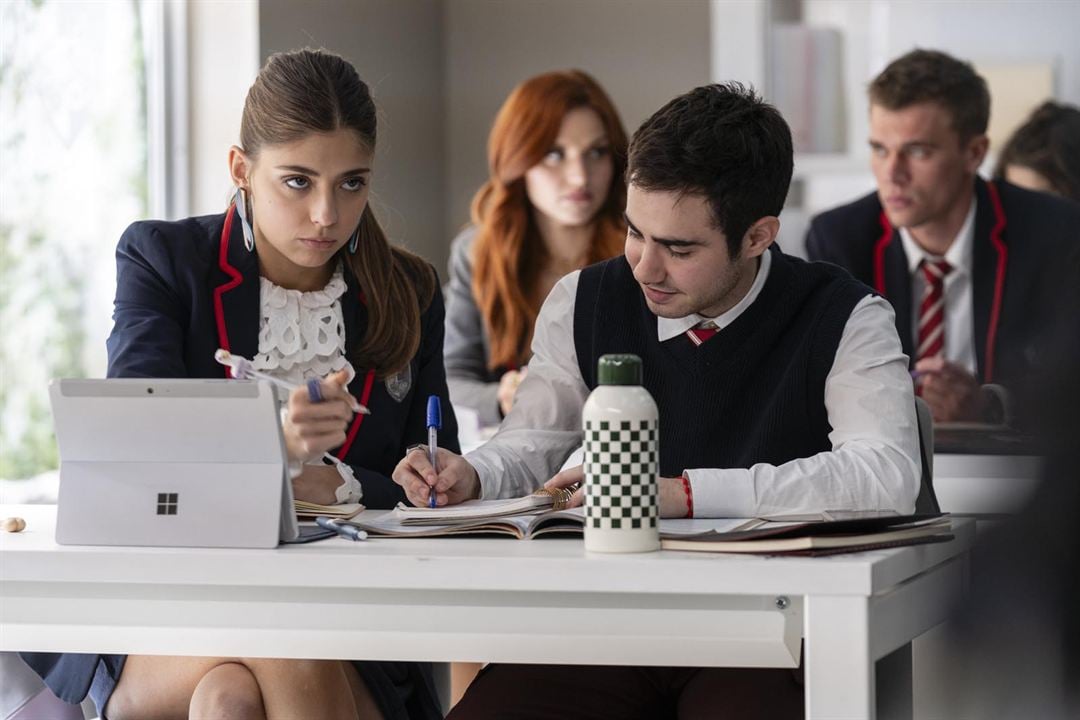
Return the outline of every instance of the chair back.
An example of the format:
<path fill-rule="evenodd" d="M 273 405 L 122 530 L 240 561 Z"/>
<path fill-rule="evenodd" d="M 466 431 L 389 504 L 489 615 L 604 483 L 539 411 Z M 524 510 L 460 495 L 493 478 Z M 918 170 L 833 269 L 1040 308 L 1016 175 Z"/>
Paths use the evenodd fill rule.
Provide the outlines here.
<path fill-rule="evenodd" d="M 940 512 L 940 506 L 933 487 L 933 466 L 934 436 L 933 419 L 928 404 L 921 398 L 915 397 L 920 446 L 921 474 L 920 490 L 916 502 L 915 513 L 933 513 Z"/>

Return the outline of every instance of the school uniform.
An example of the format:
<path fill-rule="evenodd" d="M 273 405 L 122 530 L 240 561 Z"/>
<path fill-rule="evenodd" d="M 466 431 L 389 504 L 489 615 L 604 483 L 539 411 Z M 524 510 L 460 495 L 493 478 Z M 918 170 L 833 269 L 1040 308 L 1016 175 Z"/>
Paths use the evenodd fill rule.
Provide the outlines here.
<path fill-rule="evenodd" d="M 484 498 L 517 496 L 533 490 L 550 477 L 582 439 L 581 412 L 588 394 L 597 386 L 597 360 L 607 353 L 634 353 L 643 359 L 643 383 L 659 408 L 659 475 L 688 478 L 694 517 L 742 517 L 832 509 L 913 511 L 919 488 L 919 447 L 912 385 L 888 303 L 838 268 L 787 256 L 774 246 L 761 257 L 751 289 L 734 307 L 717 317 L 658 318 L 649 308 L 627 260 L 620 256 L 566 276 L 553 288 L 537 320 L 528 375 L 519 388 L 515 405 L 491 441 L 465 457 L 477 470 Z M 802 714 L 802 689 L 790 671 L 590 667 L 512 666 L 488 665 L 452 713 L 451 718 L 616 718 L 674 717 L 674 706 L 688 703 L 705 718 L 712 708 L 727 707 L 740 717 L 784 717 Z M 549 693 L 546 688 L 565 684 L 578 692 Z"/>
<path fill-rule="evenodd" d="M 260 277 L 257 252 L 245 249 L 241 226 L 233 207 L 226 214 L 191 218 L 175 222 L 149 221 L 132 224 L 117 245 L 117 285 L 113 330 L 108 340 L 108 377 L 225 378 L 228 370 L 213 359 L 217 347 L 250 359 L 260 351 L 261 310 Z M 363 490 L 362 503 L 371 508 L 390 508 L 406 498 L 402 489 L 389 477 L 408 447 L 427 440 L 426 406 L 429 395 L 440 396 L 444 409 L 440 445 L 459 453 L 456 421 L 448 396 L 442 358 L 444 306 L 438 289 L 421 316 L 421 344 L 406 371 L 381 379 L 371 368 L 358 368 L 348 390 L 372 411 L 370 416 L 356 415 L 347 429 L 345 445 L 331 452 L 351 466 Z M 432 718 L 441 716 L 428 664 L 356 661 L 355 665 L 386 718 Z M 68 702 L 79 702 L 89 693 L 102 713 L 122 671 L 124 656 L 26 653 L 21 656 L 43 677 L 53 692 Z M 368 322 L 363 292 L 345 264 L 343 275 L 346 288 L 339 298 L 346 357 L 351 357 L 362 339 Z"/>
<path fill-rule="evenodd" d="M 1058 311 L 1060 294 L 1071 290 L 1080 280 L 1077 260 L 1080 248 L 1080 205 L 1042 193 L 1031 192 L 1000 180 L 988 182 L 976 177 L 974 201 L 967 221 L 945 257 L 950 269 L 944 281 L 944 357 L 970 371 L 979 382 L 1015 387 L 1046 364 L 1046 323 Z M 918 356 L 920 308 L 925 283 L 920 268 L 923 252 L 905 230 L 891 226 L 876 192 L 815 217 L 807 234 L 808 257 L 837 264 L 887 298 L 895 309 L 896 325 L 904 350 L 914 364 Z"/>
<path fill-rule="evenodd" d="M 449 390 L 455 406 L 471 408 L 476 411 L 481 425 L 497 426 L 503 417 L 498 398 L 499 383 L 504 373 L 515 368 L 510 366 L 488 367 L 490 345 L 482 314 L 473 293 L 473 252 L 477 230 L 470 225 L 458 235 L 451 244 L 448 285 L 446 292 L 447 315 L 446 322 L 445 359 Z"/>

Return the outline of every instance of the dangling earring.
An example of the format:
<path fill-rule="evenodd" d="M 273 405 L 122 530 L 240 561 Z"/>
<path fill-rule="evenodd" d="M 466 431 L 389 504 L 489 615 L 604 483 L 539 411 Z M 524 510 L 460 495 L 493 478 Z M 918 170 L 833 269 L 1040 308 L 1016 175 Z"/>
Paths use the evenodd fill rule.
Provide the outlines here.
<path fill-rule="evenodd" d="M 241 223 L 243 234 L 245 248 L 250 252 L 254 250 L 254 236 L 250 216 L 254 214 L 249 212 L 246 197 L 243 188 L 238 187 L 234 196 L 234 201 Z"/>
<path fill-rule="evenodd" d="M 350 237 L 348 244 L 348 252 L 351 254 L 355 254 L 357 250 L 359 238 L 360 230 L 359 224 L 356 229 Z"/>

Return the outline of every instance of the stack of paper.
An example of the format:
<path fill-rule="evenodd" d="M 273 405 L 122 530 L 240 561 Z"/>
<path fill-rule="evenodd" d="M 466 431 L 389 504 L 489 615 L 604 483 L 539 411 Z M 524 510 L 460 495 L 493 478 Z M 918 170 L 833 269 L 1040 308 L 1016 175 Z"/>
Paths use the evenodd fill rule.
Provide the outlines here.
<path fill-rule="evenodd" d="M 300 500 L 294 500 L 294 508 L 299 520 L 311 520 L 318 516 L 328 517 L 338 519 L 350 519 L 364 510 L 364 505 L 357 503 L 351 503 L 331 505 L 323 505 Z"/>

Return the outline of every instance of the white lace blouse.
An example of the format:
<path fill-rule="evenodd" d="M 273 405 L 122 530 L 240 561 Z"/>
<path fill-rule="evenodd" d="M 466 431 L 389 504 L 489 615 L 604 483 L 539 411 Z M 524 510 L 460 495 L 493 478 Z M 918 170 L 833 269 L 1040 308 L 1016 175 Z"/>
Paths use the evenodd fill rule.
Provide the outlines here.
<path fill-rule="evenodd" d="M 348 370 L 350 382 L 355 375 L 355 370 L 345 356 L 345 332 L 340 299 L 347 288 L 340 263 L 324 289 L 306 292 L 280 287 L 264 277 L 260 278 L 260 297 L 261 315 L 259 329 L 258 352 L 253 361 L 254 368 L 295 384 L 302 384 L 311 377 L 321 378 L 331 373 L 344 369 Z"/>
<path fill-rule="evenodd" d="M 345 331 L 340 299 L 347 288 L 340 263 L 324 289 L 306 292 L 282 288 L 264 277 L 260 278 L 260 316 L 258 352 L 253 361 L 254 368 L 295 384 L 302 384 L 309 378 L 322 378 L 331 373 L 346 369 L 350 383 L 355 376 L 355 370 L 345 356 Z M 362 497 L 362 488 L 347 465 L 335 463 L 344 483 L 336 489 L 336 502 L 358 502 Z M 287 402 L 287 394 L 281 393 L 279 398 L 283 415 Z M 294 477 L 302 471 L 301 466 L 290 466 L 290 474 Z M 315 459 L 310 464 L 321 465 L 323 459 Z"/>

